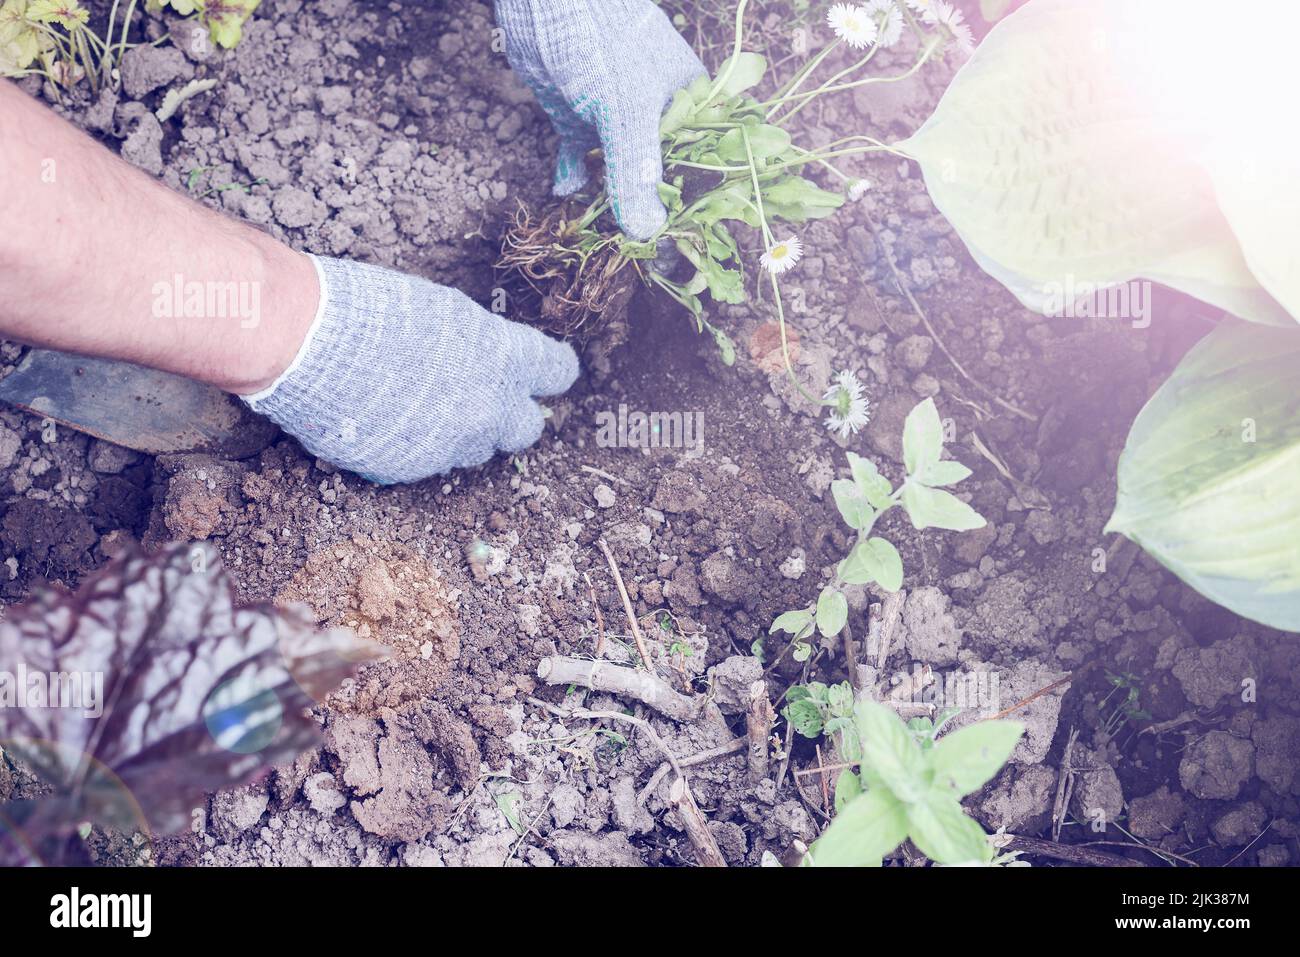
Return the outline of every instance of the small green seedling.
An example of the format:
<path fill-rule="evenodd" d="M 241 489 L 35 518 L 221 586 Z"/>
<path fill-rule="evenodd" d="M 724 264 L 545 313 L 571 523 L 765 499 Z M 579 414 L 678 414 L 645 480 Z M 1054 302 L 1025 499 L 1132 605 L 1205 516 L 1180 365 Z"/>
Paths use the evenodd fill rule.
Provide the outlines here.
<path fill-rule="evenodd" d="M 809 851 L 802 863 L 814 866 L 879 866 L 883 858 L 909 838 L 932 862 L 949 865 L 985 865 L 1010 862 L 1000 858 L 980 824 L 966 815 L 959 801 L 991 780 L 1009 758 L 1024 730 L 1018 722 L 1001 720 L 981 721 L 939 738 L 942 722 L 914 721 L 909 727 L 890 708 L 862 697 L 853 706 L 851 720 L 841 727 L 841 745 L 848 761 L 858 767 L 842 771 L 834 786 L 835 818 Z"/>
<path fill-rule="evenodd" d="M 226 49 L 234 48 L 241 41 L 243 26 L 261 4 L 261 0 L 148 0 L 147 8 L 156 12 L 168 6 L 180 16 L 195 16 L 208 29 L 210 38 L 219 46 Z"/>
<path fill-rule="evenodd" d="M 834 580 L 823 588 L 814 604 L 782 614 L 773 623 L 769 632 L 783 631 L 793 636 L 793 657 L 801 662 L 811 655 L 810 639 L 816 631 L 828 639 L 838 635 L 847 623 L 848 604 L 843 587 L 875 583 L 887 591 L 897 591 L 903 582 L 903 564 L 896 547 L 885 538 L 871 534 L 881 516 L 897 505 L 904 508 L 916 529 L 939 528 L 960 531 L 983 528 L 987 521 L 970 506 L 945 489 L 966 479 L 972 471 L 957 461 L 943 459 L 944 428 L 933 400 L 928 398 L 913 409 L 905 421 L 903 440 L 906 479 L 896 490 L 871 461 L 847 452 L 852 478 L 835 480 L 830 488 L 843 521 L 856 532 L 857 540 L 847 557 L 839 563 Z"/>

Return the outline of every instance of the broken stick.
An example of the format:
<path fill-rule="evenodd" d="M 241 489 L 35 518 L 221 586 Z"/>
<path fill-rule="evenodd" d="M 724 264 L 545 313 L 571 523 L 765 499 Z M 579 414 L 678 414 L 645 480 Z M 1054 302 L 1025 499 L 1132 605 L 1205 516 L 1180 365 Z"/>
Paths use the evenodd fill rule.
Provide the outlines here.
<path fill-rule="evenodd" d="M 775 714 L 770 702 L 765 682 L 760 679 L 751 684 L 749 690 L 749 707 L 746 714 L 748 775 L 751 784 L 756 784 L 768 776 L 769 764 L 769 739 L 775 719 Z"/>
<path fill-rule="evenodd" d="M 539 662 L 536 673 L 538 678 L 550 685 L 577 685 L 594 690 L 630 697 L 676 721 L 687 722 L 695 720 L 701 712 L 703 699 L 693 699 L 676 691 L 664 680 L 647 672 L 606 662 L 581 659 L 564 656 L 547 656 Z"/>
<path fill-rule="evenodd" d="M 722 854 L 703 814 L 700 810 L 685 778 L 678 776 L 669 788 L 669 802 L 677 811 L 700 865 L 707 867 L 728 867 Z"/>

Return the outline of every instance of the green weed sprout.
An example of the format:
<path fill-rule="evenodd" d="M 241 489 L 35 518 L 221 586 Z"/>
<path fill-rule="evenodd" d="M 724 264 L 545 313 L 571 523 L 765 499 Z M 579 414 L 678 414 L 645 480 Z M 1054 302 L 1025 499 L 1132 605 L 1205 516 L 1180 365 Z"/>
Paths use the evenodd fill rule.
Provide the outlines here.
<path fill-rule="evenodd" d="M 909 837 L 931 860 L 943 864 L 1013 863 L 1013 856 L 998 856 L 981 827 L 961 810 L 960 798 L 982 786 L 1004 764 L 1024 729 L 1013 721 L 984 721 L 939 739 L 942 728 L 956 712 L 947 712 L 936 722 L 921 717 L 905 725 L 895 712 L 855 692 L 847 681 L 836 685 L 814 682 L 790 688 L 782 714 L 794 730 L 807 738 L 835 734 L 839 753 L 848 766 L 835 781 L 835 820 L 806 856 L 806 865 L 878 865 L 883 857 Z M 790 633 L 793 658 L 806 662 L 813 649 L 809 641 L 815 632 L 830 640 L 847 626 L 848 603 L 843 587 L 873 583 L 896 592 L 904 581 L 902 560 L 893 543 L 872 533 L 882 514 L 901 505 L 916 529 L 939 528 L 961 531 L 984 527 L 985 519 L 946 489 L 966 479 L 972 471 L 957 461 L 943 459 L 944 428 L 933 399 L 925 399 L 910 412 L 904 424 L 903 447 L 906 478 L 896 490 L 871 462 L 849 451 L 850 478 L 833 481 L 831 488 L 840 515 L 858 539 L 814 604 L 779 615 L 769 631 Z"/>
<path fill-rule="evenodd" d="M 945 489 L 969 477 L 971 470 L 957 461 L 943 459 L 944 428 L 933 399 L 926 399 L 912 410 L 905 421 L 903 439 L 906 479 L 896 490 L 871 461 L 847 452 L 852 478 L 833 481 L 831 491 L 841 516 L 858 539 L 846 558 L 839 563 L 834 580 L 823 588 L 814 604 L 779 615 L 769 630 L 792 634 L 795 660 L 806 660 L 812 651 L 808 640 L 816 630 L 825 638 L 837 636 L 847 623 L 848 603 L 842 589 L 849 585 L 877 584 L 887 591 L 898 591 L 903 581 L 903 563 L 895 546 L 885 538 L 871 534 L 881 516 L 896 506 L 902 506 L 916 529 L 937 528 L 960 531 L 982 528 L 987 522 L 970 506 Z"/>
<path fill-rule="evenodd" d="M 946 865 L 986 865 L 1003 862 L 983 828 L 962 809 L 961 798 L 984 786 L 1006 763 L 1024 731 L 1021 723 L 1004 720 L 981 721 L 939 738 L 942 725 L 918 718 L 906 725 L 892 709 L 863 697 L 856 702 L 841 731 L 841 747 L 845 760 L 858 768 L 842 771 L 834 786 L 835 817 L 804 857 L 804 866 L 879 866 L 883 858 L 908 838 L 933 862 Z M 839 697 L 853 697 L 846 683 Z"/>
<path fill-rule="evenodd" d="M 166 7 L 173 9 L 179 16 L 195 16 L 208 29 L 211 40 L 222 48 L 229 49 L 235 47 L 241 40 L 243 26 L 261 4 L 261 0 L 148 0 L 147 9 L 156 12 Z"/>

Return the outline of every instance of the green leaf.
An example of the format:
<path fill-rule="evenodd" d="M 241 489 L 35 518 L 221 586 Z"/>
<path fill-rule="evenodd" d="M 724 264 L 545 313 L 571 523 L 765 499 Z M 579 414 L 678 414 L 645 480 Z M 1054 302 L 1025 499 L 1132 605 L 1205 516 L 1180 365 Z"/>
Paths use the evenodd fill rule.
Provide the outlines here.
<path fill-rule="evenodd" d="M 864 767 L 870 769 L 899 800 L 906 802 L 916 800 L 927 788 L 925 760 L 913 736 L 895 712 L 874 701 L 864 700 L 859 702 L 856 711 L 856 719 L 863 752 Z"/>
<path fill-rule="evenodd" d="M 896 591 L 901 587 L 903 576 L 903 566 L 897 549 L 888 541 L 879 537 L 873 537 L 857 545 L 839 565 L 838 574 L 847 583 L 856 585 L 876 582 L 889 591 Z"/>
<path fill-rule="evenodd" d="M 682 207 L 682 193 L 681 188 L 673 184 L 663 182 L 657 183 L 657 188 L 660 200 L 670 211 L 679 211 Z"/>
<path fill-rule="evenodd" d="M 848 607 L 846 598 L 842 593 L 827 585 L 821 593 L 818 600 L 816 617 L 818 629 L 822 635 L 828 638 L 833 637 L 839 633 L 846 623 Z"/>
<path fill-rule="evenodd" d="M 841 194 L 823 190 L 808 180 L 798 176 L 787 176 L 779 179 L 776 183 L 762 187 L 765 211 L 770 218 L 780 218 L 792 223 L 799 223 L 828 216 L 842 206 L 845 200 Z"/>
<path fill-rule="evenodd" d="M 987 522 L 973 508 L 948 492 L 909 482 L 903 488 L 902 503 L 916 529 L 922 529 L 934 527 L 958 531 L 972 530 L 984 527 Z"/>
<path fill-rule="evenodd" d="M 1201 594 L 1243 616 L 1279 629 L 1300 632 L 1300 433 L 1300 329 L 1272 329 L 1232 323 L 1222 325 L 1192 349 L 1136 419 L 1119 462 L 1117 505 L 1105 531 L 1124 533 Z"/>
<path fill-rule="evenodd" d="M 710 324 L 706 324 L 718 347 L 725 366 L 733 366 L 736 360 L 736 351 L 734 342 L 724 331 Z"/>
<path fill-rule="evenodd" d="M 875 511 L 863 495 L 855 482 L 845 479 L 832 481 L 831 489 L 834 500 L 843 520 L 851 529 L 858 530 L 869 526 L 874 518 Z"/>
<path fill-rule="evenodd" d="M 909 476 L 917 476 L 940 461 L 944 442 L 943 426 L 933 399 L 929 397 L 912 409 L 905 420 L 903 437 L 904 463 Z"/>
<path fill-rule="evenodd" d="M 765 125 L 747 125 L 743 128 L 734 128 L 726 132 L 722 137 L 717 148 L 718 154 L 729 163 L 747 164 L 748 160 L 744 136 L 748 135 L 750 149 L 756 162 L 760 162 L 780 155 L 790 148 L 791 142 L 790 134 L 780 127 Z"/>
<path fill-rule="evenodd" d="M 727 59 L 718 69 L 718 78 L 726 77 L 720 92 L 721 97 L 734 97 L 757 85 L 763 79 L 767 66 L 766 58 L 756 53 L 746 51 L 742 51 L 736 55 Z"/>
<path fill-rule="evenodd" d="M 932 487 L 948 486 L 959 483 L 972 474 L 971 470 L 961 463 L 953 460 L 944 460 L 931 463 L 917 478 L 922 484 Z"/>
<path fill-rule="evenodd" d="M 957 798 L 949 792 L 936 790 L 925 794 L 921 800 L 906 806 L 907 831 L 910 838 L 922 852 L 933 861 L 947 865 L 985 863 L 992 858 L 992 848 L 981 826 L 965 814 Z"/>
<path fill-rule="evenodd" d="M 860 796 L 863 792 L 860 780 L 857 774 L 851 770 L 846 769 L 840 773 L 834 784 L 834 811 L 838 815 L 849 802 Z"/>
<path fill-rule="evenodd" d="M 881 510 L 888 508 L 892 504 L 891 497 L 893 490 L 891 483 L 881 475 L 873 462 L 848 451 L 847 456 L 854 481 L 861 492 L 874 507 Z"/>
<path fill-rule="evenodd" d="M 898 847 L 907 838 L 907 818 L 901 805 L 885 790 L 872 790 L 847 803 L 837 814 L 828 827 L 810 849 L 812 863 L 819 867 L 879 866 L 883 857 Z"/>
<path fill-rule="evenodd" d="M 816 703 L 808 699 L 804 699 L 790 702 L 782 711 L 783 715 L 796 732 L 807 738 L 815 738 L 821 735 L 823 724 L 823 718 L 821 710 Z"/>
<path fill-rule="evenodd" d="M 919 161 L 931 196 L 981 266 L 1036 313 L 1058 313 L 1075 292 L 1150 278 L 1254 321 L 1286 325 L 1294 322 L 1282 305 L 1300 284 L 1300 270 L 1278 268 L 1297 246 L 1296 189 L 1297 152 L 1282 133 L 1282 120 L 1223 124 L 1223 111 L 1204 104 L 1207 91 L 1226 104 L 1254 102 L 1276 82 L 1254 65 L 1287 56 L 1291 48 L 1272 31 L 1254 41 L 1252 62 L 1209 78 L 1203 65 L 1185 51 L 1214 48 L 1222 32 L 1212 17 L 1183 17 L 1178 30 L 1170 30 L 1166 5 L 1125 0 L 1091 0 L 1087 3 L 1035 2 L 1018 9 L 987 36 L 949 86 L 931 118 L 898 149 Z M 1105 37 L 1105 55 L 1077 56 L 1080 37 Z M 1242 214 L 1238 199 L 1252 210 Z"/>
<path fill-rule="evenodd" d="M 524 828 L 520 819 L 519 810 L 523 802 L 523 796 L 518 791 L 510 791 L 496 796 L 496 805 L 506 819 L 511 828 L 518 834 L 524 834 Z"/>
<path fill-rule="evenodd" d="M 665 112 L 661 121 L 661 137 L 666 138 L 681 128 L 694 115 L 697 104 L 687 89 L 682 89 L 675 93 L 671 104 Z"/>
<path fill-rule="evenodd" d="M 937 785 L 950 784 L 959 798 L 979 789 L 998 772 L 1010 757 L 1023 733 L 1024 727 L 1019 722 L 998 720 L 977 722 L 941 738 L 929 752 L 930 765 Z"/>
<path fill-rule="evenodd" d="M 776 618 L 769 629 L 769 633 L 775 633 L 779 631 L 787 632 L 793 635 L 797 635 L 804 631 L 813 620 L 813 613 L 805 608 L 786 612 Z M 792 693 L 796 690 L 792 688 Z"/>

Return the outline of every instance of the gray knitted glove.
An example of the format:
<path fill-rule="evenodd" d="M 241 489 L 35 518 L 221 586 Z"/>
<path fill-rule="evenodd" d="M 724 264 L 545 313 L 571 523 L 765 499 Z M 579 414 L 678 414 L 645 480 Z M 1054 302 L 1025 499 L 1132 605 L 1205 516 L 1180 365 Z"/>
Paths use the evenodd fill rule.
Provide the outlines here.
<path fill-rule="evenodd" d="M 252 409 L 270 418 L 316 456 L 380 484 L 414 481 L 455 468 L 480 465 L 497 451 L 518 452 L 538 441 L 544 426 L 543 411 L 532 397 L 558 394 L 570 388 L 579 371 L 572 347 L 488 312 L 457 291 L 418 278 L 364 264 L 312 256 L 320 278 L 321 302 L 317 318 L 292 364 L 269 388 L 244 400 Z"/>
<path fill-rule="evenodd" d="M 562 197 L 576 192 L 587 180 L 584 155 L 597 145 L 604 148 L 613 211 L 622 230 L 636 239 L 649 239 L 667 220 L 656 188 L 662 177 L 660 121 L 675 92 L 707 71 L 653 0 L 495 0 L 497 18 L 506 35 L 508 59 L 518 74 L 530 86 L 550 118 L 560 140 L 554 192 Z"/>

